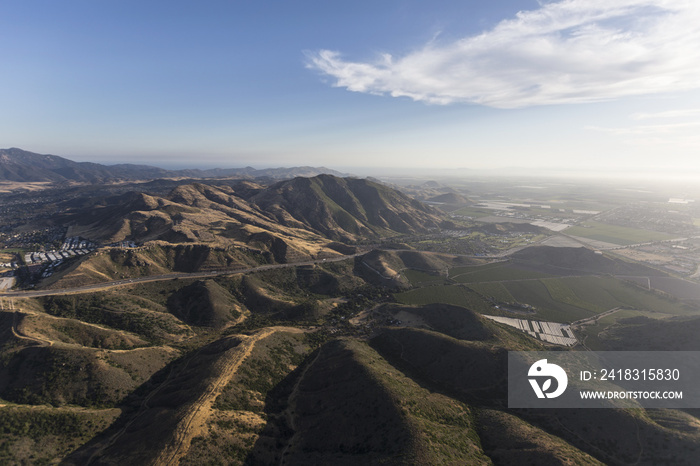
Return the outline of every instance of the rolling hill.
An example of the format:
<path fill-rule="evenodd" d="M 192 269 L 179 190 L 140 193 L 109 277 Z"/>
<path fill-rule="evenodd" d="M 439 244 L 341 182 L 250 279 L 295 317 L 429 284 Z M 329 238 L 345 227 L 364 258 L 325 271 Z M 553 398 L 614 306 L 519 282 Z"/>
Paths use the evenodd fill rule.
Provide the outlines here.
<path fill-rule="evenodd" d="M 510 256 L 510 260 L 520 265 L 544 272 L 553 274 L 582 273 L 626 275 L 653 276 L 664 276 L 664 273 L 645 265 L 625 261 L 617 258 L 613 258 L 584 247 L 573 248 L 569 247 L 560 248 L 548 246 L 535 246 L 526 248 L 516 252 Z"/>
<path fill-rule="evenodd" d="M 76 464 L 404 464 L 693 464 L 700 438 L 697 419 L 691 414 L 670 410 L 510 410 L 506 404 L 507 351 L 552 349 L 525 334 L 487 319 L 464 307 L 441 304 L 410 306 L 390 302 L 389 285 L 364 275 L 363 259 L 383 270 L 411 267 L 437 272 L 466 260 L 452 256 L 405 251 L 375 252 L 338 262 L 266 270 L 202 280 L 186 279 L 128 285 L 104 291 L 18 300 L 0 316 L 0 463 L 53 462 Z M 74 440 L 57 442 L 71 432 Z"/>
<path fill-rule="evenodd" d="M 427 199 L 427 201 L 437 203 L 456 205 L 464 205 L 473 204 L 473 202 L 468 199 L 464 196 L 457 193 L 449 192 L 450 193 L 441 194 Z"/>
<path fill-rule="evenodd" d="M 364 180 L 338 178 L 328 174 L 310 178 L 297 178 L 265 187 L 251 183 L 218 186 L 196 183 L 178 186 L 164 197 L 134 192 L 98 199 L 87 205 L 70 201 L 61 207 L 65 212 L 55 220 L 68 227 L 68 236 L 80 236 L 102 244 L 132 241 L 139 244 L 140 248 L 103 250 L 70 265 L 44 284 L 51 287 L 76 286 L 111 279 L 163 274 L 169 271 L 188 272 L 220 268 L 249 267 L 266 263 L 285 263 L 355 253 L 355 248 L 342 243 L 373 240 L 404 234 L 424 233 L 439 227 L 443 220 L 436 212 L 396 191 L 379 184 Z"/>
<path fill-rule="evenodd" d="M 230 241 L 245 243 L 257 239 L 265 241 L 265 234 L 251 237 L 257 233 L 266 233 L 280 237 L 294 237 L 309 240 L 335 240 L 346 241 L 425 232 L 439 227 L 443 220 L 437 212 L 397 191 L 367 180 L 338 178 L 330 175 L 321 175 L 311 178 L 299 177 L 264 188 L 250 183 L 235 187 L 206 185 L 201 183 L 178 186 L 166 198 L 134 192 L 99 200 L 94 204 L 74 209 L 59 220 L 75 225 L 71 233 L 104 242 L 128 240 L 143 242 L 159 239 L 173 243 L 199 241 L 225 244 Z"/>

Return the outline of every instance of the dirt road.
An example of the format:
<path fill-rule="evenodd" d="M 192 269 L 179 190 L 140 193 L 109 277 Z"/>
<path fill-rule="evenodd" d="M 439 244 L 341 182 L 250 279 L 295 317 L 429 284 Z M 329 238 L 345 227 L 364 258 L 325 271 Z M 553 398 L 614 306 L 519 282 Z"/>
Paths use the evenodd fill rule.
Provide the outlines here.
<path fill-rule="evenodd" d="M 177 426 L 171 440 L 165 447 L 154 462 L 155 465 L 172 465 L 179 464 L 180 459 L 185 456 L 190 447 L 193 438 L 205 433 L 206 422 L 212 413 L 212 407 L 215 401 L 236 373 L 242 363 L 251 353 L 256 343 L 278 331 L 283 331 L 297 333 L 304 333 L 301 329 L 290 327 L 268 327 L 251 336 L 237 335 L 236 338 L 246 338 L 243 342 L 235 347 L 228 350 L 218 363 L 218 375 L 210 385 L 188 409 L 186 414 Z"/>

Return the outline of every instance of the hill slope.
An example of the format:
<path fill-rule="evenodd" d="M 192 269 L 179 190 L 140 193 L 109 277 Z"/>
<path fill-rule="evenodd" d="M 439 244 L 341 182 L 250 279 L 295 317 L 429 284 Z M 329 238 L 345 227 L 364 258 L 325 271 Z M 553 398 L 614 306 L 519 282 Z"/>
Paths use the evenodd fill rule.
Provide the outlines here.
<path fill-rule="evenodd" d="M 442 218 L 421 203 L 385 186 L 364 180 L 338 178 L 328 174 L 310 178 L 297 178 L 267 187 L 246 182 L 235 186 L 214 186 L 198 183 L 177 186 L 166 197 L 133 192 L 94 200 L 89 204 L 67 201 L 59 207 L 66 212 L 56 218 L 57 222 L 69 226 L 67 236 L 80 236 L 102 244 L 132 241 L 143 247 L 101 251 L 62 269 L 42 286 L 75 286 L 109 280 L 163 274 L 169 271 L 190 272 L 218 268 L 249 267 L 266 263 L 284 263 L 304 261 L 319 257 L 334 257 L 355 253 L 355 248 L 341 243 L 407 234 L 428 232 L 441 224 Z"/>
<path fill-rule="evenodd" d="M 248 459 L 255 464 L 394 464 L 489 464 L 488 459 L 481 450 L 472 422 L 472 414 L 468 406 L 445 396 L 426 390 L 390 365 L 365 343 L 349 340 L 336 340 L 323 346 L 303 370 L 288 396 L 282 403 L 288 414 L 270 412 L 270 419 Z M 279 444 L 279 429 L 289 431 L 286 442 Z M 273 435 L 278 438 L 276 444 L 270 439 Z"/>
<path fill-rule="evenodd" d="M 527 266 L 546 272 L 560 275 L 570 273 L 583 273 L 652 276 L 664 275 L 663 273 L 650 267 L 636 263 L 626 262 L 620 259 L 611 258 L 584 247 L 568 247 L 532 246 L 516 252 L 509 257 L 513 262 Z"/>
<path fill-rule="evenodd" d="M 449 204 L 473 204 L 467 198 L 457 193 L 449 193 L 441 194 L 427 199 L 427 201 L 431 202 Z"/>
<path fill-rule="evenodd" d="M 310 229 L 328 238 L 343 241 L 353 241 L 363 238 L 374 238 L 400 233 L 404 234 L 423 233 L 439 226 L 442 220 L 436 213 L 426 206 L 396 190 L 365 179 L 347 178 L 340 178 L 328 175 L 321 175 L 311 178 L 297 178 L 275 184 L 251 197 L 250 201 L 274 217 L 276 221 L 283 225 Z"/>
<path fill-rule="evenodd" d="M 158 239 L 170 242 L 210 242 L 227 238 L 244 243 L 251 241 L 271 241 L 264 233 L 305 239 L 350 241 L 401 234 L 422 233 L 438 227 L 443 220 L 439 215 L 426 206 L 390 188 L 365 180 L 340 178 L 328 175 L 321 175 L 311 178 L 299 178 L 275 184 L 267 188 L 257 188 L 248 200 L 242 198 L 234 188 L 196 183 L 177 187 L 166 197 L 151 196 L 144 193 L 130 193 L 101 200 L 95 204 L 77 209 L 63 219 L 65 223 L 72 222 L 76 225 L 70 233 L 106 242 L 132 240 L 141 242 Z"/>

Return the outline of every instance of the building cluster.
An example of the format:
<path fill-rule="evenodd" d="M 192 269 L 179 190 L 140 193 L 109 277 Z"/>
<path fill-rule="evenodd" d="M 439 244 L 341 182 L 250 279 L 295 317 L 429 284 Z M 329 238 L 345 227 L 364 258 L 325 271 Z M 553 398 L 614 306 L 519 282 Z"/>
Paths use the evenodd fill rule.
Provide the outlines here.
<path fill-rule="evenodd" d="M 119 241 L 121 242 L 117 242 L 109 244 L 108 246 L 112 247 L 125 248 L 136 248 L 137 246 L 135 242 L 133 241 Z"/>
<path fill-rule="evenodd" d="M 93 250 L 96 249 L 97 245 L 87 240 L 77 237 L 71 237 L 65 239 L 60 249 L 43 252 L 36 252 L 26 253 L 24 257 L 26 265 L 31 267 L 36 265 L 49 264 L 42 272 L 42 278 L 50 276 L 56 267 L 62 264 L 64 260 L 73 257 L 87 254 Z"/>
<path fill-rule="evenodd" d="M 8 232 L 3 232 L 2 229 L 5 225 L 0 226 L 0 249 L 5 248 L 18 248 L 37 249 L 42 245 L 60 242 L 65 235 L 66 229 L 58 227 L 48 227 L 48 228 L 19 232 L 13 232 L 14 227 L 10 224 Z M 2 216 L 0 216 L 0 225 L 2 225 Z"/>
<path fill-rule="evenodd" d="M 675 236 L 693 236 L 700 232 L 700 226 L 696 225 L 694 220 L 697 216 L 697 209 L 691 204 L 686 207 L 680 207 L 675 209 L 667 204 L 655 203 L 640 203 L 638 204 L 626 205 L 606 212 L 597 217 L 596 220 L 607 224 L 666 233 Z M 678 201 L 670 204 L 679 205 Z"/>

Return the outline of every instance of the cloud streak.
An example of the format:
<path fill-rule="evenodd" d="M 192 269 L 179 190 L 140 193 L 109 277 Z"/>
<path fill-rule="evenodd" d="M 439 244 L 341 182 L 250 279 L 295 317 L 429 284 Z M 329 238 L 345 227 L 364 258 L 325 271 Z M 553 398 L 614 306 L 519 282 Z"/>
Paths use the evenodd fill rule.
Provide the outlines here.
<path fill-rule="evenodd" d="M 586 127 L 586 129 L 604 132 L 615 135 L 638 135 L 661 134 L 668 134 L 675 135 L 688 130 L 692 130 L 697 131 L 697 128 L 700 128 L 700 121 L 693 122 L 670 124 L 649 125 L 617 128 L 608 128 L 593 126 Z"/>
<path fill-rule="evenodd" d="M 654 146 L 663 146 L 677 150 L 690 149 L 697 150 L 700 146 L 700 118 L 700 109 L 685 109 L 681 110 L 672 110 L 653 113 L 637 113 L 630 116 L 632 120 L 657 120 L 651 124 L 635 125 L 619 127 L 588 126 L 584 128 L 587 130 L 595 131 L 617 137 L 624 143 L 646 148 Z"/>
<path fill-rule="evenodd" d="M 400 57 L 385 54 L 370 62 L 347 61 L 338 51 L 322 50 L 308 54 L 307 67 L 334 79 L 334 86 L 357 92 L 404 97 L 431 104 L 471 103 L 500 108 L 515 108 L 542 105 L 595 102 L 630 96 L 696 89 L 700 86 L 700 2 L 693 0 L 565 0 L 554 3 L 542 3 L 538 10 L 519 12 L 515 18 L 503 21 L 491 30 L 450 43 L 432 41 L 419 49 Z"/>
<path fill-rule="evenodd" d="M 680 118 L 700 115 L 700 109 L 685 109 L 683 110 L 677 110 L 654 113 L 636 113 L 630 117 L 636 120 L 656 119 L 665 118 Z"/>

